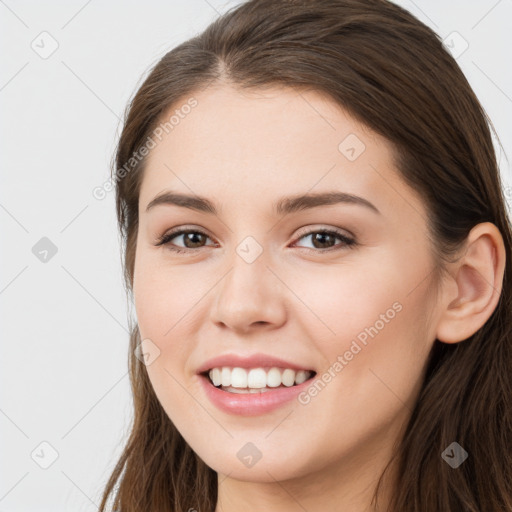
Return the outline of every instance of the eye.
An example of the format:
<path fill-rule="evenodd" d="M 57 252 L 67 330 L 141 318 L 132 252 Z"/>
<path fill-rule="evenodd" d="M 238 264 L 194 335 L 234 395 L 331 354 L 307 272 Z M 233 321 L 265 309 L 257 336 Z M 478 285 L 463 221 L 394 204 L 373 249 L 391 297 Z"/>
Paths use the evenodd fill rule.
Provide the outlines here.
<path fill-rule="evenodd" d="M 197 240 L 197 235 L 203 238 L 209 238 L 207 234 L 199 230 L 195 229 L 182 229 L 174 231 L 165 234 L 161 237 L 158 240 L 157 246 L 167 245 L 169 249 L 177 253 L 189 252 L 187 250 L 192 250 L 199 247 L 196 245 L 202 243 Z M 190 243 L 192 244 L 192 247 L 185 246 L 184 249 L 174 246 L 170 243 L 173 238 L 183 237 L 185 244 Z"/>
<path fill-rule="evenodd" d="M 336 250 L 344 247 L 351 248 L 355 246 L 356 242 L 354 239 L 347 236 L 338 230 L 321 229 L 307 232 L 298 238 L 300 240 L 308 237 L 312 237 L 313 249 L 324 249 L 319 252 L 326 252 L 330 250 Z M 330 242 L 334 242 L 337 237 L 343 243 L 332 246 Z M 326 244 L 330 247 L 325 247 Z"/>
<path fill-rule="evenodd" d="M 165 245 L 174 252 L 179 253 L 184 253 L 205 247 L 200 244 L 210 237 L 201 230 L 195 229 L 179 229 L 165 234 L 158 239 L 156 246 L 161 246 Z M 343 248 L 350 248 L 356 245 L 355 240 L 336 230 L 322 229 L 307 232 L 301 235 L 298 240 L 300 240 L 308 237 L 312 237 L 313 249 L 307 248 L 308 250 L 321 249 L 317 252 L 326 252 L 330 250 L 336 250 L 336 247 Z M 171 243 L 172 240 L 181 236 L 185 245 L 184 249 Z M 330 244 L 337 238 L 341 243 L 333 246 Z"/>

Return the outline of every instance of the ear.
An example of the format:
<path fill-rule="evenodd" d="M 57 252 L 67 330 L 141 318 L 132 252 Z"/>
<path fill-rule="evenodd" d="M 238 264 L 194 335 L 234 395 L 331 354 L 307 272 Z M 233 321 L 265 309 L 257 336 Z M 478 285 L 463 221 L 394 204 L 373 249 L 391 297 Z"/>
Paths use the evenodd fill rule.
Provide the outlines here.
<path fill-rule="evenodd" d="M 442 303 L 448 304 L 442 310 L 438 324 L 436 336 L 438 340 L 447 343 L 454 343 L 465 340 L 471 336 L 481 328 L 491 316 L 497 305 L 501 294 L 505 266 L 506 254 L 501 233 L 493 223 L 485 222 L 475 226 L 469 233 L 463 250 L 463 254 L 449 269 L 450 276 L 443 289 Z"/>

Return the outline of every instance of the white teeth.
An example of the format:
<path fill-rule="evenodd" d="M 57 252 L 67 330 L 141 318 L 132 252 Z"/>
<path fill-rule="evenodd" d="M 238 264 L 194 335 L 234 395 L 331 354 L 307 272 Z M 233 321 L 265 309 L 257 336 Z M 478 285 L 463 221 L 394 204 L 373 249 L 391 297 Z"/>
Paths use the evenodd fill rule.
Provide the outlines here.
<path fill-rule="evenodd" d="M 262 388 L 266 387 L 267 376 L 265 371 L 261 368 L 256 368 L 250 370 L 248 374 L 247 385 L 243 387 L 256 388 Z M 236 369 L 240 370 L 247 374 L 246 370 L 241 368 Z"/>
<path fill-rule="evenodd" d="M 240 368 L 233 368 L 231 375 L 231 386 L 237 388 L 246 388 L 248 383 L 248 377 L 247 373 L 244 369 Z M 256 387 L 255 385 L 250 387 Z"/>
<path fill-rule="evenodd" d="M 210 377 L 215 387 L 221 385 L 222 380 L 221 376 L 221 372 L 219 368 L 215 368 L 210 371 Z"/>
<path fill-rule="evenodd" d="M 224 367 L 221 371 L 221 382 L 222 386 L 230 386 L 231 384 L 231 372 L 230 368 Z"/>
<path fill-rule="evenodd" d="M 307 371 L 301 370 L 299 371 L 298 371 L 295 377 L 295 382 L 296 384 L 300 384 L 304 382 L 308 379 L 309 375 L 309 372 Z"/>
<path fill-rule="evenodd" d="M 279 369 L 277 368 L 271 368 L 267 374 L 267 386 L 270 387 L 279 387 L 281 384 L 281 373 Z"/>
<path fill-rule="evenodd" d="M 275 367 L 269 368 L 267 372 L 264 368 L 254 368 L 249 370 L 238 367 L 233 368 L 228 367 L 210 369 L 209 376 L 214 386 L 221 387 L 234 393 L 236 389 L 245 390 L 237 392 L 256 392 L 268 390 L 265 388 L 275 388 L 281 386 L 290 387 L 296 384 L 301 384 L 311 377 L 313 372 L 304 370 L 282 369 Z"/>
<path fill-rule="evenodd" d="M 293 386 L 295 379 L 295 371 L 290 369 L 285 369 L 281 377 L 281 378 L 283 385 L 284 385 L 288 387 Z"/>

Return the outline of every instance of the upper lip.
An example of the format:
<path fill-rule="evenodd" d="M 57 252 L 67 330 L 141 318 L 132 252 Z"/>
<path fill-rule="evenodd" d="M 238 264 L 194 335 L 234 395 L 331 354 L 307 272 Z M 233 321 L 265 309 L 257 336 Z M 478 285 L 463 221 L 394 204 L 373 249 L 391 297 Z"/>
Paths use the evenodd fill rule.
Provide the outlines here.
<path fill-rule="evenodd" d="M 198 374 L 206 372 L 212 368 L 229 367 L 251 368 L 266 367 L 272 367 L 289 368 L 298 371 L 298 370 L 315 371 L 310 368 L 288 361 L 265 354 L 259 354 L 261 353 L 248 356 L 242 356 L 234 354 L 227 354 L 218 356 L 208 360 L 201 365 L 197 370 Z"/>

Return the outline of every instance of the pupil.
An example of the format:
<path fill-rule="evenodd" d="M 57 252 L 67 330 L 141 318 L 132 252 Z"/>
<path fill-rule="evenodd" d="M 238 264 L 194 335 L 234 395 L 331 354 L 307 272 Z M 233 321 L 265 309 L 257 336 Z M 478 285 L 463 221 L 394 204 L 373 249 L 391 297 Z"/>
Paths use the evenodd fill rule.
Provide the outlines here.
<path fill-rule="evenodd" d="M 197 236 L 202 237 L 203 235 L 199 233 L 187 233 L 186 235 L 186 239 L 194 244 L 195 243 L 199 243 L 200 245 L 200 242 L 195 242 L 189 237 L 193 237 Z"/>
<path fill-rule="evenodd" d="M 319 237 L 321 237 L 323 239 L 327 238 L 331 238 L 331 235 L 326 233 L 317 233 L 315 237 L 314 238 L 314 244 L 316 247 L 316 242 L 317 242 Z M 325 243 L 325 239 L 322 243 L 322 240 L 320 240 L 320 244 Z"/>

